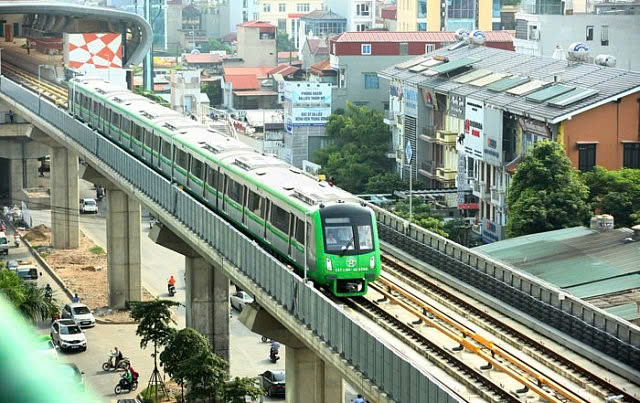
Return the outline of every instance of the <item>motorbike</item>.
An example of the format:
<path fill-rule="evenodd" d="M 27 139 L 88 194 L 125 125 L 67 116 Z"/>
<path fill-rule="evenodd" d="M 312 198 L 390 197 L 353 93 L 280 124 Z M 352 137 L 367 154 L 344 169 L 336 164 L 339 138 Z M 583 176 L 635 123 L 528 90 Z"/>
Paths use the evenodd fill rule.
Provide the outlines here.
<path fill-rule="evenodd" d="M 138 386 L 138 381 L 134 379 L 131 383 L 127 381 L 126 376 L 126 374 L 122 374 L 119 383 L 115 386 L 114 391 L 116 395 L 124 392 L 125 393 L 136 390 Z"/>
<path fill-rule="evenodd" d="M 278 353 L 280 345 L 278 342 L 273 342 L 270 349 L 270 359 L 272 363 L 276 363 L 280 358 Z"/>
<path fill-rule="evenodd" d="M 176 294 L 176 290 L 175 285 L 168 285 L 168 293 L 170 297 L 172 297 Z"/>
<path fill-rule="evenodd" d="M 270 343 L 272 340 L 265 336 L 261 336 L 261 341 L 264 343 Z"/>
<path fill-rule="evenodd" d="M 15 235 L 14 240 L 14 246 L 16 247 L 20 247 L 21 243 L 21 237 L 19 235 Z"/>
<path fill-rule="evenodd" d="M 52 298 L 52 289 L 50 288 L 46 289 L 45 288 L 45 293 L 44 295 L 46 299 L 51 300 Z"/>
<path fill-rule="evenodd" d="M 107 361 L 102 364 L 102 369 L 105 371 L 122 369 L 126 370 L 130 365 L 130 359 L 127 357 L 123 357 L 119 362 L 116 368 L 114 365 L 114 360 L 112 357 L 108 357 Z"/>

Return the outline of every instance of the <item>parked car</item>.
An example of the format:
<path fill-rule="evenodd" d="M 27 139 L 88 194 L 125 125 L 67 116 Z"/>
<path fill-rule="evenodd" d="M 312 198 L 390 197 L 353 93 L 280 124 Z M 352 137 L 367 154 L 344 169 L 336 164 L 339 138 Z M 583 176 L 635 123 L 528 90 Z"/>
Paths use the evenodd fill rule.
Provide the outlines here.
<path fill-rule="evenodd" d="M 266 371 L 260 375 L 262 387 L 266 392 L 269 397 L 276 396 L 276 395 L 283 396 L 285 395 L 285 370 L 278 370 L 276 371 Z"/>
<path fill-rule="evenodd" d="M 87 342 L 85 334 L 77 324 L 72 319 L 61 319 L 54 322 L 51 327 L 51 338 L 63 351 L 68 350 L 78 350 L 85 351 L 87 348 Z"/>
<path fill-rule="evenodd" d="M 57 359 L 58 355 L 57 349 L 50 335 L 42 335 L 38 340 L 37 348 L 38 346 L 38 352 L 44 356 L 48 356 L 52 358 Z"/>
<path fill-rule="evenodd" d="M 9 243 L 8 239 L 5 234 L 3 229 L 0 226 L 0 255 L 3 254 L 8 255 L 9 251 Z"/>
<path fill-rule="evenodd" d="M 58 379 L 62 379 L 64 385 L 58 385 L 61 386 L 69 386 L 76 387 L 80 390 L 85 390 L 84 372 L 80 371 L 76 364 L 72 363 L 60 363 L 57 369 Z"/>
<path fill-rule="evenodd" d="M 254 298 L 250 296 L 250 295 L 243 291 L 238 291 L 233 294 L 230 297 L 231 306 L 236 309 L 240 312 L 244 309 L 245 305 L 250 304 L 254 302 Z"/>
<path fill-rule="evenodd" d="M 9 260 L 8 262 L 7 260 L 6 268 L 10 270 L 14 270 L 14 271 L 18 268 L 18 264 L 19 265 L 17 260 Z"/>
<path fill-rule="evenodd" d="M 62 319 L 72 319 L 77 324 L 81 327 L 90 327 L 95 326 L 95 319 L 92 313 L 86 305 L 81 303 L 69 303 L 64 306 L 62 313 Z"/>
<path fill-rule="evenodd" d="M 98 214 L 98 206 L 94 198 L 84 198 L 80 200 L 80 213 L 87 213 Z"/>
<path fill-rule="evenodd" d="M 23 265 L 16 268 L 16 273 L 24 282 L 28 284 L 32 284 L 36 286 L 38 285 L 38 280 L 40 276 L 37 267 L 33 265 Z"/>

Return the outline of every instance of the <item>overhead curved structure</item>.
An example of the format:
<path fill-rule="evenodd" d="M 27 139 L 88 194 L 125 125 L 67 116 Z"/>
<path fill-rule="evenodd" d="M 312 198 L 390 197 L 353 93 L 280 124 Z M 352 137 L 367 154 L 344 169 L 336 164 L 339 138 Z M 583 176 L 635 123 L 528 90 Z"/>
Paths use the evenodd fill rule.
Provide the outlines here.
<path fill-rule="evenodd" d="M 135 65 L 139 64 L 151 47 L 152 41 L 152 29 L 149 23 L 138 15 L 109 8 L 87 6 L 51 1 L 0 1 L 0 15 L 24 15 L 23 30 L 28 36 L 37 37 L 47 33 L 103 33 L 110 32 L 126 34 L 127 38 L 123 40 L 126 58 L 124 66 Z"/>

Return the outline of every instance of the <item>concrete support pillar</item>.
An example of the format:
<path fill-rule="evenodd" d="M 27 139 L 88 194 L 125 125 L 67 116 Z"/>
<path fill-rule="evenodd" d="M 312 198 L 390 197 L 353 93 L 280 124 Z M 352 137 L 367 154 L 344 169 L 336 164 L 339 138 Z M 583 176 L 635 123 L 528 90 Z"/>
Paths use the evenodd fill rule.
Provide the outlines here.
<path fill-rule="evenodd" d="M 215 353 L 227 361 L 230 359 L 229 350 L 229 280 L 221 270 L 211 265 L 204 259 L 200 257 L 191 257 L 187 255 L 185 259 L 186 279 L 186 293 L 185 297 L 186 307 L 186 326 L 195 329 L 208 338 Z"/>
<path fill-rule="evenodd" d="M 41 164 L 39 160 L 35 158 L 28 158 L 24 160 L 24 188 L 36 188 L 40 186 L 39 174 L 38 170 Z"/>
<path fill-rule="evenodd" d="M 71 249 L 79 247 L 79 223 L 78 219 L 79 213 L 78 168 L 78 158 L 77 154 L 62 147 L 52 147 L 51 158 L 51 211 L 52 233 L 52 247 L 62 249 Z"/>
<path fill-rule="evenodd" d="M 311 350 L 305 347 L 297 348 L 286 346 L 285 356 L 286 390 L 286 403 L 304 402 L 311 403 L 329 403 L 342 402 L 344 399 L 344 383 L 337 369 L 331 365 L 327 364 Z"/>
<path fill-rule="evenodd" d="M 9 168 L 10 172 L 9 176 L 10 190 L 10 197 L 13 202 L 24 200 L 22 189 L 24 188 L 23 183 L 24 176 L 24 172 L 23 161 L 20 159 L 9 159 Z"/>
<path fill-rule="evenodd" d="M 127 301 L 142 301 L 141 267 L 140 224 L 141 207 L 137 201 L 132 199 L 123 191 L 113 187 L 108 189 L 106 193 L 107 201 L 107 254 L 108 272 L 109 306 L 116 309 L 124 308 Z"/>

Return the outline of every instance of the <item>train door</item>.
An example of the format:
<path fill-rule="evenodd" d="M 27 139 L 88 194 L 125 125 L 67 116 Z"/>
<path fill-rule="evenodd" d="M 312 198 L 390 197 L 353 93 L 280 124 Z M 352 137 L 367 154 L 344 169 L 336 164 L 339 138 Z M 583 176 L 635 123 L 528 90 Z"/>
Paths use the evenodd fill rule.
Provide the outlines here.
<path fill-rule="evenodd" d="M 264 217 L 263 234 L 263 238 L 267 241 L 269 241 L 268 236 L 267 238 L 268 225 L 271 209 L 271 201 L 265 198 L 265 208 Z"/>
<path fill-rule="evenodd" d="M 248 193 L 248 189 L 246 185 L 243 185 L 243 189 L 242 208 L 242 224 L 246 227 L 248 227 L 247 216 L 247 205 Z"/>

